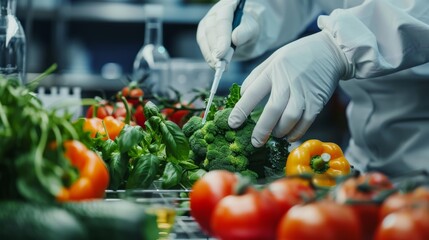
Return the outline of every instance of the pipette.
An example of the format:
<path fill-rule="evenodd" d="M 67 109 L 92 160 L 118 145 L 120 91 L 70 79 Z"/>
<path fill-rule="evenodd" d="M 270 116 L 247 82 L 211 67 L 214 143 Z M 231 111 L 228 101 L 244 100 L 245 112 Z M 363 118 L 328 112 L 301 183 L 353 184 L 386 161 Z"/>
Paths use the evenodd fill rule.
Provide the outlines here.
<path fill-rule="evenodd" d="M 236 47 L 235 45 L 231 43 L 231 46 L 225 57 L 216 63 L 215 68 L 215 74 L 211 88 L 210 93 L 210 94 L 206 107 L 202 122 L 203 125 L 206 121 L 206 119 L 211 107 L 213 99 L 218 88 L 220 80 L 226 68 L 226 65 L 231 61 L 232 57 L 233 54 Z M 240 24 L 243 13 L 244 6 L 246 0 L 240 0 L 238 5 L 234 12 L 232 27 L 232 31 L 233 30 Z"/>

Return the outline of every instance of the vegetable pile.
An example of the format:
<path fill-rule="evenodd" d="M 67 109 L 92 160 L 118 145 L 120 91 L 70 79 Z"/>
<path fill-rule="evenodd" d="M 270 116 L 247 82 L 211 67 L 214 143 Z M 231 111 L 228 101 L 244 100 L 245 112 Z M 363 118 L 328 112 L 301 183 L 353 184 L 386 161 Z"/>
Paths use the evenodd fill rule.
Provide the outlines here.
<path fill-rule="evenodd" d="M 91 132 L 85 132 L 80 124 L 71 122 L 71 114 L 60 115 L 54 110 L 46 110 L 33 91 L 43 77 L 54 70 L 55 66 L 25 86 L 14 79 L 0 77 L 0 157 L 0 180 L 2 187 L 0 194 L 0 225 L 0 239 L 124 239 L 156 239 L 158 234 L 155 217 L 146 213 L 144 208 L 138 204 L 124 201 L 104 201 L 105 191 L 108 187 L 110 176 L 105 162 L 97 152 L 91 150 L 83 143 L 90 138 Z M 94 132 L 94 138 L 107 136 L 111 131 L 99 134 L 99 129 Z M 102 121 L 100 126 L 105 130 L 113 128 L 106 121 Z M 58 109 L 65 107 L 59 104 Z"/>
<path fill-rule="evenodd" d="M 255 181 L 262 178 L 284 176 L 285 157 L 287 156 L 289 143 L 282 139 L 271 139 L 267 145 L 259 149 L 254 148 L 251 143 L 251 134 L 255 125 L 255 120 L 250 117 L 239 129 L 231 129 L 228 125 L 227 120 L 232 108 L 240 97 L 240 88 L 237 84 L 233 84 L 227 97 L 217 97 L 207 117 L 207 121 L 203 126 L 201 115 L 204 109 L 191 109 L 192 102 L 186 105 L 178 103 L 180 96 L 172 107 L 167 100 L 159 99 L 154 99 L 158 104 L 144 97 L 144 91 L 139 88 L 133 81 L 114 96 L 114 100 L 109 100 L 97 97 L 93 99 L 97 103 L 90 106 L 84 117 L 80 119 L 73 125 L 85 133 L 81 137 L 89 148 L 99 153 L 108 166 L 110 175 L 110 182 L 109 189 L 148 188 L 154 180 L 161 179 L 164 188 L 191 188 L 193 183 L 208 171 L 223 169 L 249 176 Z M 138 121 L 139 117 L 144 121 Z M 130 96 L 133 91 L 137 92 Z"/>
<path fill-rule="evenodd" d="M 195 164 L 189 157 L 190 149 L 188 141 L 181 128 L 192 114 L 197 114 L 205 109 L 194 109 L 192 102 L 186 104 L 182 103 L 177 92 L 177 99 L 166 99 L 147 95 L 136 81 L 132 81 L 109 99 L 98 97 L 94 98 L 85 115 L 74 124 L 75 128 L 85 132 L 90 132 L 89 136 L 85 133 L 81 137 L 89 148 L 99 153 L 108 166 L 111 180 L 108 188 L 114 190 L 120 189 L 141 188 L 148 188 L 154 180 L 161 179 L 164 188 L 190 188 L 195 181 L 207 172 Z M 199 98 L 198 94 L 195 99 Z"/>

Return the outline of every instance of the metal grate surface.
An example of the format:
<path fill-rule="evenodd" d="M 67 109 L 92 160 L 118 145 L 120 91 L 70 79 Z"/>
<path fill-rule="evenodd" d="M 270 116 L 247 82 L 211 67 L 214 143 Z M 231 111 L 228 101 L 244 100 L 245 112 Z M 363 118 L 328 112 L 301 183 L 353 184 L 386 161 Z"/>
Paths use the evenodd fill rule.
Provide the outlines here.
<path fill-rule="evenodd" d="M 188 189 L 179 189 L 171 190 L 159 189 L 155 184 L 153 189 L 143 190 L 141 191 L 150 192 L 175 193 L 177 193 L 176 204 L 175 211 L 176 209 L 176 216 L 175 221 L 172 232 L 170 234 L 170 239 L 179 240 L 183 239 L 204 240 L 215 240 L 215 238 L 208 236 L 202 232 L 198 224 L 190 214 L 189 201 L 189 193 L 192 191 Z M 105 201 L 113 201 L 120 200 L 122 195 L 126 190 L 119 190 L 115 191 L 111 190 L 107 190 Z"/>

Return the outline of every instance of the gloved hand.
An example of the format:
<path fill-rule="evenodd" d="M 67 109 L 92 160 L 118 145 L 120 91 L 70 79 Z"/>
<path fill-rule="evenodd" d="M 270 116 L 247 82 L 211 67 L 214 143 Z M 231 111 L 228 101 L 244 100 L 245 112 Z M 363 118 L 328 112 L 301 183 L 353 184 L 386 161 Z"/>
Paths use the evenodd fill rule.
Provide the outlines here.
<path fill-rule="evenodd" d="M 236 27 L 234 31 L 232 31 L 232 24 L 234 12 L 238 4 L 239 0 L 221 0 L 214 5 L 200 22 L 197 31 L 197 42 L 206 61 L 213 69 L 217 61 L 222 59 L 229 60 L 231 59 L 226 55 L 232 55 L 231 40 L 238 50 L 242 45 L 250 45 L 258 39 L 259 32 L 260 28 L 253 14 L 246 12 L 249 9 L 248 4 L 252 8 L 256 8 L 250 3 L 246 3 L 243 16 L 240 25 Z"/>
<path fill-rule="evenodd" d="M 240 126 L 251 112 L 263 98 L 269 95 L 268 100 L 252 134 L 252 144 L 256 147 L 262 146 L 267 140 L 271 134 L 276 137 L 282 137 L 287 135 L 287 139 L 291 142 L 298 140 L 308 129 L 336 89 L 339 79 L 348 79 L 352 77 L 354 71 L 353 66 L 349 64 L 344 54 L 334 42 L 334 39 L 328 34 L 323 31 L 295 41 L 279 49 L 250 73 L 243 83 L 241 92 L 242 96 L 231 113 L 229 120 L 230 127 L 235 128 Z"/>

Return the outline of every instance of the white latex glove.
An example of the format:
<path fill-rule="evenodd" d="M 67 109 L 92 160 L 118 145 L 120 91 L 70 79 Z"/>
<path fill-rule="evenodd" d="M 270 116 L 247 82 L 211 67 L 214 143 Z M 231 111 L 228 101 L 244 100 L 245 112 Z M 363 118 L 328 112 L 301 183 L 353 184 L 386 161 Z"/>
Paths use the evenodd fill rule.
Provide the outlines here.
<path fill-rule="evenodd" d="M 249 44 L 253 41 L 256 41 L 259 34 L 259 30 L 260 28 L 256 20 L 254 19 L 253 14 L 246 13 L 247 3 L 246 4 L 243 16 L 240 24 L 232 32 L 232 25 L 234 12 L 238 4 L 239 0 L 221 0 L 214 5 L 200 22 L 197 31 L 197 42 L 206 61 L 213 69 L 217 61 L 223 59 L 229 60 L 227 56 L 228 54 L 232 54 L 231 42 L 238 48 L 243 45 Z"/>
<path fill-rule="evenodd" d="M 243 83 L 241 91 L 242 96 L 229 117 L 229 125 L 233 128 L 239 127 L 262 99 L 268 95 L 270 96 L 252 134 L 252 144 L 256 147 L 262 146 L 267 140 L 271 134 L 276 137 L 287 136 L 288 141 L 292 142 L 301 138 L 308 129 L 329 99 L 338 85 L 339 79 L 350 79 L 353 74 L 353 67 L 349 64 L 344 54 L 335 43 L 331 36 L 322 31 L 286 45 L 278 50 L 250 73 Z"/>

